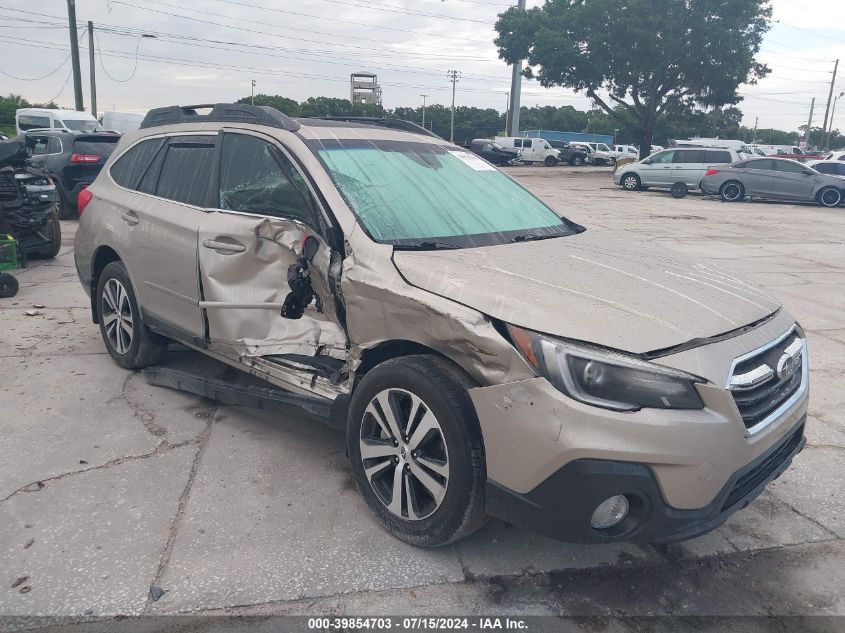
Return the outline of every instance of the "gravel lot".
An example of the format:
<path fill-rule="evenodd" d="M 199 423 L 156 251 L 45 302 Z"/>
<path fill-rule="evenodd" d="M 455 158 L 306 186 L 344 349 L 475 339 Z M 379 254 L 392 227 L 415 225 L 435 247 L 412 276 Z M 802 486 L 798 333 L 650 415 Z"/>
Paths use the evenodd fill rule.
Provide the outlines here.
<path fill-rule="evenodd" d="M 440 550 L 415 549 L 390 537 L 378 526 L 356 492 L 345 461 L 342 436 L 294 409 L 258 410 L 225 406 L 147 384 L 141 375 L 119 369 L 106 354 L 74 270 L 72 255 L 75 222 L 63 222 L 65 244 L 58 259 L 15 272 L 22 286 L 17 298 L 0 300 L 0 446 L 0 615 L 167 614 L 179 613 L 294 614 L 462 613 L 611 615 L 845 615 L 845 514 L 841 500 L 845 441 L 845 210 L 757 202 L 726 204 L 694 194 L 677 201 L 664 192 L 627 193 L 613 186 L 608 168 L 518 167 L 509 172 L 565 215 L 593 230 L 625 230 L 641 242 L 715 260 L 775 294 L 807 329 L 810 343 L 812 393 L 806 447 L 789 471 L 748 508 L 711 535 L 666 547 L 628 545 L 590 546 L 563 544 L 493 521 L 466 541 Z M 153 602 L 149 587 L 161 587 L 165 593 Z M 801 630 L 837 625 L 819 620 Z"/>

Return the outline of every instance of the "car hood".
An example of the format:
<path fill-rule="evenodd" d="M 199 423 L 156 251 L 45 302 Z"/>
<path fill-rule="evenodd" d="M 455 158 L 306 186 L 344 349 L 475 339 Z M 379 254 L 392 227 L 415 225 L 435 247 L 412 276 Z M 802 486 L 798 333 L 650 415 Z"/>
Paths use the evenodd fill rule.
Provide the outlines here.
<path fill-rule="evenodd" d="M 768 316 L 780 307 L 776 300 L 722 268 L 656 248 L 653 244 L 638 244 L 608 231 L 587 231 L 574 236 L 478 248 L 419 252 L 395 251 L 393 259 L 398 270 L 410 284 L 468 306 L 503 321 L 543 333 L 580 340 L 635 353 L 643 353 L 730 331 Z"/>

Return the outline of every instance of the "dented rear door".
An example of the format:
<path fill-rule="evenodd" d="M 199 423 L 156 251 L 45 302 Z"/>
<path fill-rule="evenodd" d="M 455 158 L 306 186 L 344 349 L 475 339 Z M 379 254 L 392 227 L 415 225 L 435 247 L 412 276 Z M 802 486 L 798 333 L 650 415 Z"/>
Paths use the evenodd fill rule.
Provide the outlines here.
<path fill-rule="evenodd" d="M 279 144 L 272 139 L 256 133 L 226 132 L 222 135 L 218 160 L 218 209 L 204 217 L 198 236 L 201 291 L 209 345 L 212 350 L 243 360 L 260 359 L 295 367 L 303 358 L 321 356 L 326 362 L 322 366 L 332 366 L 332 358 L 338 367 L 345 362 L 347 342 L 329 276 L 339 258 L 326 241 L 322 210 L 302 173 Z M 289 284 L 289 274 L 293 274 L 299 283 Z M 294 287 L 307 290 L 300 298 Z M 304 252 L 307 239 L 309 247 L 307 259 Z"/>

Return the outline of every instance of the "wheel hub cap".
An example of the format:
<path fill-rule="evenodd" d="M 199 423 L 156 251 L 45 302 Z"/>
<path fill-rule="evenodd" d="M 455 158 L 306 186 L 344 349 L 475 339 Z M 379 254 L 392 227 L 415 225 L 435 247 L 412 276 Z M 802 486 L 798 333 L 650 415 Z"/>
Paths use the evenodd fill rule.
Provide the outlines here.
<path fill-rule="evenodd" d="M 123 354 L 128 351 L 132 343 L 134 318 L 128 294 L 120 281 L 116 279 L 109 279 L 104 288 L 101 303 L 101 316 L 108 341 L 111 347 L 119 354 Z"/>
<path fill-rule="evenodd" d="M 366 407 L 362 421 L 359 441 L 362 462 L 366 478 L 378 498 L 392 514 L 407 520 L 421 520 L 433 514 L 441 504 L 445 496 L 450 475 L 448 454 L 442 429 L 437 419 L 424 401 L 406 390 L 390 388 L 379 392 Z"/>

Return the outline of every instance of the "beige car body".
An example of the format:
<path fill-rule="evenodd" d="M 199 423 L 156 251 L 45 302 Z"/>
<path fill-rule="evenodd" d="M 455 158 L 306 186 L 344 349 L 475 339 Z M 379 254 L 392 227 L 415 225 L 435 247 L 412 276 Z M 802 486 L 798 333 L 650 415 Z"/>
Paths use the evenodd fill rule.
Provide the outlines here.
<path fill-rule="evenodd" d="M 448 251 L 402 252 L 369 239 L 306 140 L 354 138 L 420 141 L 412 132 L 327 124 L 311 127 L 305 119 L 297 132 L 252 124 L 188 123 L 147 129 L 125 136 L 90 190 L 95 200 L 81 216 L 75 251 L 76 266 L 89 293 L 105 260 L 117 257 L 125 262 L 146 321 L 161 325 L 169 337 L 295 393 L 328 402 L 348 396 L 362 373 L 384 358 L 423 351 L 445 357 L 463 369 L 475 384 L 469 391 L 482 431 L 489 481 L 516 494 L 528 494 L 566 464 L 582 458 L 640 463 L 651 469 L 667 505 L 680 510 L 704 508 L 714 500 L 737 472 L 780 442 L 805 416 L 808 401 L 806 346 L 802 349 L 801 390 L 770 420 L 752 432 L 746 428 L 727 386 L 734 361 L 763 347 L 797 327 L 777 301 L 723 269 L 632 243 L 629 238 L 594 229 L 559 239 Z M 135 143 L 155 135 L 216 135 L 222 130 L 256 135 L 275 145 L 298 164 L 327 217 L 334 218 L 343 236 L 343 260 L 333 257 L 326 238 L 298 222 L 179 204 L 118 186 L 109 169 Z M 698 388 L 705 409 L 613 411 L 572 400 L 539 375 L 502 333 L 501 323 L 636 354 L 665 350 L 652 361 L 703 378 Z M 315 235 L 321 244 L 311 270 L 315 291 L 323 300 L 322 312 L 310 306 L 296 322 L 280 317 L 286 268 L 297 259 L 305 235 Z M 317 376 L 292 362 L 282 365 L 267 358 L 284 354 L 327 355 L 343 361 L 344 370 L 331 378 Z M 233 235 L 246 246 L 243 252 L 226 251 L 225 239 Z M 455 148 L 444 141 L 426 136 L 423 141 Z M 342 302 L 345 319 L 338 316 L 337 304 Z"/>

